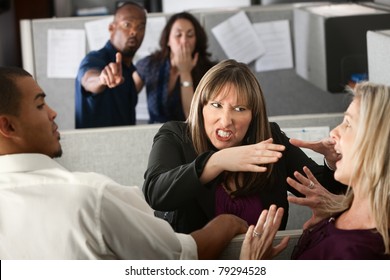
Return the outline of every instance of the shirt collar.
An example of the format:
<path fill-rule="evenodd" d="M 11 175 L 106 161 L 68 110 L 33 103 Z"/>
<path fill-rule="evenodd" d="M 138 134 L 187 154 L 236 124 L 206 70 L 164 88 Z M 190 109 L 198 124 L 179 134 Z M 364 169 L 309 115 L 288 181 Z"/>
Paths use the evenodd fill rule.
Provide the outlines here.
<path fill-rule="evenodd" d="M 41 154 L 34 154 L 18 154 L 4 155 L 0 156 L 0 173 L 22 172 L 26 172 L 44 169 L 51 169 L 56 168 L 65 169 L 61 165 L 51 158 L 45 155 Z"/>
<path fill-rule="evenodd" d="M 115 61 L 116 59 L 116 54 L 118 51 L 112 44 L 110 41 L 111 40 L 108 40 L 105 47 L 109 50 L 112 61 Z M 136 68 L 134 64 L 134 56 L 130 66 L 125 65 L 127 64 L 122 63 L 122 67 L 123 65 L 125 69 L 129 69 L 130 73 L 136 71 Z"/>

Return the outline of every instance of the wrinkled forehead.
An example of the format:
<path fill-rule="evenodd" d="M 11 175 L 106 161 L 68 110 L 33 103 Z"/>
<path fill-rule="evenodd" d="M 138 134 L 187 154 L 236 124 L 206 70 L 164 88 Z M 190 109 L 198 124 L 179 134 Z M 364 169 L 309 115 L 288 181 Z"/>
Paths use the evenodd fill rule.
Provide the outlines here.
<path fill-rule="evenodd" d="M 228 97 L 228 96 L 234 98 L 235 104 L 240 105 L 249 106 L 249 99 L 248 94 L 244 88 L 241 88 L 231 83 L 226 83 L 212 89 L 210 89 L 210 91 L 207 97 L 206 98 L 206 103 L 209 101 L 220 101 Z"/>

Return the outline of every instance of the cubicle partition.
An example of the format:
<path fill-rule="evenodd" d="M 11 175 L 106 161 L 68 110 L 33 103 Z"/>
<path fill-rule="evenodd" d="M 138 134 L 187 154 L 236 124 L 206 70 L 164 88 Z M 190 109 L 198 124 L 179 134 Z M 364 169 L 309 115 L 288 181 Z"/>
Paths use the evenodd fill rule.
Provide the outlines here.
<path fill-rule="evenodd" d="M 390 86 L 390 74 L 389 76 L 390 68 L 390 57 L 389 53 L 390 47 L 390 30 L 378 30 L 376 31 L 369 31 L 367 34 L 367 46 L 368 58 L 369 80 L 378 83 L 380 83 Z"/>
<path fill-rule="evenodd" d="M 23 54 L 23 60 L 30 55 L 33 59 L 33 65 L 25 66 L 26 69 L 33 69 L 34 76 L 38 83 L 45 92 L 47 101 L 50 106 L 56 110 L 58 114 L 57 118 L 57 122 L 62 129 L 68 129 L 75 128 L 75 92 L 74 88 L 76 73 L 74 73 L 74 78 L 49 78 L 47 73 L 48 59 L 48 29 L 78 29 L 83 30 L 85 22 L 102 18 L 103 17 L 79 17 L 75 18 L 71 18 L 61 18 L 41 19 L 31 20 L 31 26 L 32 40 L 31 44 L 32 48 L 32 53 L 28 54 Z"/>
<path fill-rule="evenodd" d="M 293 59 L 293 67 L 288 69 L 282 69 L 267 71 L 256 72 L 254 62 L 250 63 L 249 65 L 260 82 L 266 99 L 268 112 L 270 116 L 308 114 L 318 114 L 342 112 L 346 109 L 349 99 L 345 94 L 332 94 L 316 86 L 308 81 L 297 75 L 295 68 L 294 45 L 295 35 L 293 31 L 293 10 L 308 5 L 312 6 L 317 5 L 325 5 L 329 3 L 325 2 L 313 2 L 311 3 L 305 3 L 285 4 L 261 6 L 254 6 L 246 8 L 240 8 L 245 12 L 252 23 L 268 22 L 288 20 L 291 39 Z M 220 60 L 228 58 L 212 32 L 213 28 L 238 12 L 239 10 L 212 11 L 202 13 L 201 18 L 209 39 L 209 49 L 215 59 Z M 245 45 L 246 41 L 239 44 Z"/>
<path fill-rule="evenodd" d="M 57 122 L 62 129 L 71 129 L 75 128 L 75 80 L 77 72 L 76 70 L 73 77 L 50 77 L 48 74 L 48 65 L 49 53 L 48 46 L 49 37 L 48 35 L 50 30 L 80 30 L 84 31 L 86 27 L 84 24 L 100 20 L 109 20 L 113 16 L 92 16 L 90 17 L 79 17 L 59 18 L 24 20 L 21 21 L 22 38 L 22 45 L 23 67 L 31 73 L 45 92 L 47 102 L 58 112 Z M 139 99 L 139 106 L 146 108 L 144 103 L 146 99 L 143 95 Z M 104 33 L 108 33 L 108 24 L 99 28 L 99 32 Z M 149 16 L 149 18 L 156 17 L 166 17 L 169 15 L 157 13 Z M 89 42 L 85 44 L 85 53 L 91 50 Z"/>
<path fill-rule="evenodd" d="M 74 77 L 64 78 L 48 77 L 48 36 L 49 30 L 69 29 L 74 30 L 85 30 L 85 23 L 108 17 L 106 16 L 90 17 L 55 18 L 47 19 L 25 20 L 21 24 L 23 36 L 22 38 L 24 67 L 32 73 L 47 95 L 47 102 L 58 111 L 57 122 L 62 129 L 71 129 L 75 128 L 74 82 L 76 74 L 75 70 Z M 261 84 L 267 102 L 268 112 L 270 116 L 288 115 L 336 113 L 345 111 L 349 101 L 344 94 L 332 94 L 319 88 L 297 75 L 295 71 L 294 50 L 292 50 L 292 64 L 290 68 L 257 71 L 255 62 L 251 61 L 248 64 L 255 73 Z M 302 5 L 309 5 L 310 3 L 300 3 L 302 4 L 290 4 L 244 7 L 246 8 L 202 10 L 191 11 L 200 20 L 206 31 L 209 39 L 209 50 L 215 60 L 221 60 L 228 58 L 212 30 L 216 25 L 243 11 L 251 23 L 267 22 L 284 20 L 288 22 L 292 48 L 294 47 L 293 18 L 293 10 Z M 148 14 L 148 19 L 154 17 L 168 17 L 171 15 L 162 13 L 156 14 Z M 249 42 L 231 42 L 243 46 Z M 324 1 L 320 3 L 311 3 L 313 5 L 324 5 Z M 89 51 L 89 45 L 86 43 L 86 51 Z M 158 38 L 159 34 L 154 34 Z M 141 99 L 140 103 L 145 102 Z"/>

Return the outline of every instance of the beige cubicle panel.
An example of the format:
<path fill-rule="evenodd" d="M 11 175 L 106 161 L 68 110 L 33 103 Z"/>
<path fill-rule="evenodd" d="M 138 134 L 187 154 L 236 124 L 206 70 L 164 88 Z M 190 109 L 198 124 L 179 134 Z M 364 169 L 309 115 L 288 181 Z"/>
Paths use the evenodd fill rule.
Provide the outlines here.
<path fill-rule="evenodd" d="M 390 86 L 390 57 L 389 53 L 390 47 L 390 30 L 378 30 L 374 31 L 367 31 L 367 43 L 368 59 L 369 79 L 370 81 L 383 84 Z"/>

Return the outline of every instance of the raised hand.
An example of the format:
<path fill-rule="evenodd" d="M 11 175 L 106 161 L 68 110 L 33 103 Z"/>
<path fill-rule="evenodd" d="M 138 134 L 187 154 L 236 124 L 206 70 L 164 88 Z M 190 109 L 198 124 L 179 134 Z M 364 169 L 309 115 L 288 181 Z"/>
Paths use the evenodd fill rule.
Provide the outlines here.
<path fill-rule="evenodd" d="M 99 79 L 102 84 L 105 85 L 110 88 L 113 88 L 123 83 L 124 79 L 123 75 L 122 74 L 122 56 L 120 52 L 116 53 L 116 61 L 114 62 L 109 63 L 101 72 L 99 76 Z"/>
<path fill-rule="evenodd" d="M 173 53 L 172 61 L 172 65 L 176 66 L 178 70 L 179 73 L 191 73 L 192 69 L 196 66 L 198 59 L 198 53 L 195 53 L 193 58 L 192 55 L 191 50 L 189 46 L 181 44 L 178 47 Z"/>
<path fill-rule="evenodd" d="M 271 205 L 269 210 L 263 210 L 255 227 L 252 225 L 249 227 L 242 245 L 240 256 L 240 259 L 252 260 L 267 259 L 271 259 L 277 255 L 287 247 L 289 239 L 289 236 L 284 237 L 280 243 L 276 246 L 272 246 L 274 238 L 278 230 L 283 216 L 284 210 L 282 207 L 277 209 L 276 205 Z"/>
<path fill-rule="evenodd" d="M 202 183 L 208 183 L 219 175 L 222 171 L 243 172 L 266 172 L 267 168 L 263 165 L 277 162 L 282 156 L 281 152 L 285 150 L 285 146 L 278 144 L 273 144 L 273 139 L 271 138 L 256 144 L 233 147 L 220 150 L 212 155 L 209 160 L 208 160 L 200 178 Z"/>
<path fill-rule="evenodd" d="M 288 201 L 302 206 L 306 206 L 312 209 L 312 216 L 303 226 L 304 229 L 308 228 L 312 226 L 322 220 L 334 214 L 327 206 L 328 202 L 335 201 L 341 201 L 344 197 L 344 195 L 336 195 L 331 193 L 324 188 L 317 180 L 310 170 L 306 167 L 302 168 L 307 176 L 305 176 L 298 172 L 294 173 L 296 180 L 289 177 L 287 179 L 287 183 L 302 194 L 306 196 L 303 197 L 288 196 Z"/>
<path fill-rule="evenodd" d="M 290 138 L 290 143 L 295 146 L 302 148 L 307 148 L 312 150 L 318 153 L 323 154 L 330 168 L 334 170 L 336 169 L 335 163 L 340 159 L 340 154 L 336 152 L 335 148 L 334 150 L 335 143 L 334 139 L 333 139 L 329 137 L 318 141 L 305 141 L 297 139 L 292 138 L 291 140 Z"/>
<path fill-rule="evenodd" d="M 261 165 L 277 162 L 282 156 L 281 152 L 285 150 L 285 146 L 278 144 L 273 144 L 273 139 L 270 138 L 264 141 L 255 144 L 236 147 L 229 148 L 219 151 L 223 156 L 223 162 L 221 162 L 222 166 L 225 171 L 237 171 L 260 172 L 265 172 L 266 168 Z"/>

